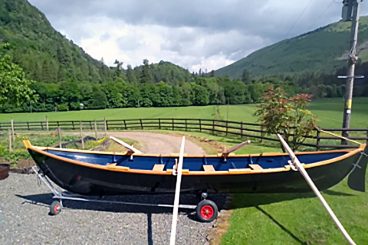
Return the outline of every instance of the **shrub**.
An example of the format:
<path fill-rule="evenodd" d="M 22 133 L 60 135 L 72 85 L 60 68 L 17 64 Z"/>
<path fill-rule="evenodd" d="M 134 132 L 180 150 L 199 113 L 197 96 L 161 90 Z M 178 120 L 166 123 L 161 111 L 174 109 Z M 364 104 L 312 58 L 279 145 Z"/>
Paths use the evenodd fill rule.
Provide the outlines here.
<path fill-rule="evenodd" d="M 262 95 L 262 101 L 258 106 L 258 110 L 254 113 L 258 117 L 258 121 L 262 124 L 267 134 L 274 134 L 278 133 L 282 135 L 286 142 L 290 145 L 293 150 L 296 150 L 305 140 L 315 127 L 316 123 L 316 118 L 306 107 L 311 100 L 311 95 L 307 94 L 298 94 L 291 97 L 287 97 L 284 90 L 281 88 L 275 88 L 271 87 Z"/>

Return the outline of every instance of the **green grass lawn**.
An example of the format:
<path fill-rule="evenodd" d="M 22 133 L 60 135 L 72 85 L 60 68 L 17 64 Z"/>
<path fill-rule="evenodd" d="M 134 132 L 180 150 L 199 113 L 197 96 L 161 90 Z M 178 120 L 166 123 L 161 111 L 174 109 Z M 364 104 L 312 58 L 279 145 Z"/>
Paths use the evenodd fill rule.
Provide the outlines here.
<path fill-rule="evenodd" d="M 222 244 L 348 244 L 327 213 L 317 198 L 313 195 L 291 194 L 279 194 L 240 194 L 234 195 L 233 206 L 233 211 L 230 221 L 230 226 L 227 232 L 222 239 Z M 347 187 L 346 181 L 328 190 L 323 192 L 323 195 L 345 228 L 357 244 L 368 244 L 368 194 L 358 192 L 351 190 Z"/>
<path fill-rule="evenodd" d="M 210 106 L 173 107 L 163 108 L 126 108 L 99 110 L 87 110 L 81 111 L 59 112 L 22 113 L 0 114 L 0 121 L 9 121 L 13 119 L 16 121 L 38 121 L 45 120 L 47 115 L 48 120 L 90 120 L 115 119 L 146 118 L 196 118 L 234 120 L 248 122 L 257 122 L 253 114 L 257 107 L 253 104 L 249 105 L 232 105 Z M 319 117 L 319 125 L 323 127 L 341 127 L 342 121 L 342 117 L 343 99 L 334 98 L 332 99 L 322 99 L 314 101 L 309 108 Z M 351 127 L 355 128 L 359 127 L 368 128 L 368 98 L 354 98 Z"/>
<path fill-rule="evenodd" d="M 235 194 L 233 202 L 233 211 L 230 221 L 230 227 L 222 239 L 222 244 L 347 244 L 342 236 L 317 199 L 312 195 L 290 194 Z M 0 121 L 8 121 L 12 119 L 16 121 L 30 121 L 45 120 L 45 115 L 50 120 L 95 120 L 104 119 L 155 118 L 209 118 L 235 120 L 247 122 L 257 122 L 253 114 L 256 109 L 256 105 L 231 105 L 224 106 L 183 107 L 167 108 L 133 108 L 85 111 L 42 113 L 28 113 L 0 114 Z M 323 194 L 340 220 L 357 244 L 368 244 L 368 194 L 354 191 L 347 188 L 346 180 L 327 191 Z M 313 102 L 309 108 L 319 117 L 319 126 L 341 128 L 343 99 L 321 99 Z M 354 98 L 351 127 L 360 128 L 368 128 L 368 98 Z M 251 145 L 238 153 L 247 153 L 278 150 L 276 147 Z M 199 133 L 194 133 L 195 136 L 204 137 L 221 142 L 227 145 L 234 145 L 240 141 L 223 137 L 211 136 Z"/>

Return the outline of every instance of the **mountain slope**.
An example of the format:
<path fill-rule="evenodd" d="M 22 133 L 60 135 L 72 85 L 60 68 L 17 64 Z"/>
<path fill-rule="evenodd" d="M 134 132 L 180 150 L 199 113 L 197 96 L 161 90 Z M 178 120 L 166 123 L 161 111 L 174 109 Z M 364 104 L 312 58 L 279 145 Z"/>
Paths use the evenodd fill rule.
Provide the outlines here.
<path fill-rule="evenodd" d="M 101 62 L 97 61 L 84 52 L 81 48 L 74 44 L 54 29 L 44 15 L 36 8 L 31 5 L 25 0 L 0 0 L 0 40 L 10 43 L 11 47 L 11 52 L 15 62 L 22 66 L 28 77 L 38 81 L 53 82 L 73 79 L 80 81 L 101 81 L 111 77 L 112 72 Z"/>
<path fill-rule="evenodd" d="M 253 77 L 277 75 L 284 75 L 308 72 L 316 72 L 328 74 L 335 73 L 337 69 L 346 66 L 346 59 L 349 47 L 350 31 L 351 22 L 338 22 L 310 32 L 290 39 L 285 40 L 259 50 L 240 60 L 234 63 L 215 71 L 215 75 L 220 76 L 228 76 L 232 78 L 241 78 L 245 69 Z M 362 62 L 368 61 L 368 17 L 362 17 L 360 22 L 359 45 L 358 49 L 360 53 L 359 55 Z"/>

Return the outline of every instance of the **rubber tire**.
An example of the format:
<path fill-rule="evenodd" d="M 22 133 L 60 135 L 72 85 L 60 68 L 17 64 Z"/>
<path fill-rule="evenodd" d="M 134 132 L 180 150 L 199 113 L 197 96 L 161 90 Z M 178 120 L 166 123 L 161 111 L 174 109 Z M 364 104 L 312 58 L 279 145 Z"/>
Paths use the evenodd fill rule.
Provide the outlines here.
<path fill-rule="evenodd" d="M 198 220 L 202 222 L 211 222 L 217 218 L 218 216 L 218 208 L 215 202 L 214 202 L 210 200 L 206 199 L 199 202 L 196 208 L 196 215 Z M 203 216 L 203 212 L 207 212 L 205 211 L 209 212 L 210 216 L 206 217 L 207 216 Z M 206 210 L 204 210 L 205 208 Z"/>
<path fill-rule="evenodd" d="M 50 204 L 50 209 L 49 214 L 52 215 L 56 215 L 60 213 L 62 209 L 62 206 L 60 202 L 61 201 L 55 200 Z"/>

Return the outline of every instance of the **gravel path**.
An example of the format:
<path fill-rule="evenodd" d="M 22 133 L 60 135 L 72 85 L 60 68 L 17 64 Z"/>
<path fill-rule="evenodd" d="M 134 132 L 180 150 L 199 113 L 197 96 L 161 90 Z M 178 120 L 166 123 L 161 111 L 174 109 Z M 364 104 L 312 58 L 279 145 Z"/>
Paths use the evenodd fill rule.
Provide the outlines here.
<path fill-rule="evenodd" d="M 101 204 L 64 201 L 65 207 L 59 215 L 53 216 L 48 216 L 49 205 L 52 201 L 50 191 L 42 184 L 38 186 L 36 174 L 31 175 L 11 173 L 7 179 L 0 181 L 0 244 L 169 244 L 172 215 L 170 208 L 139 207 L 123 205 Z M 185 211 L 181 210 L 179 214 L 177 233 L 177 244 L 208 244 L 206 237 L 214 223 L 201 223 L 196 221 L 192 210 Z M 142 202 L 173 203 L 173 195 L 141 196 L 132 196 L 116 197 L 120 200 Z M 193 203 L 194 197 L 183 194 L 181 203 Z M 221 203 L 224 198 L 219 196 L 217 201 Z"/>
<path fill-rule="evenodd" d="M 58 216 L 48 216 L 49 205 L 52 201 L 50 191 L 44 184 L 38 185 L 36 174 L 31 175 L 11 173 L 7 179 L 0 181 L 0 244 L 169 244 L 172 215 L 172 208 L 139 207 L 126 205 L 101 204 L 64 201 L 64 208 Z M 177 244 L 208 244 L 207 236 L 214 223 L 201 223 L 195 220 L 194 210 L 180 210 L 179 214 L 176 240 Z M 179 152 L 181 137 L 177 136 L 146 132 L 110 133 L 119 137 L 131 138 L 140 142 L 145 153 L 172 153 Z M 129 196 L 113 197 L 118 200 L 133 202 L 173 203 L 174 195 L 141 195 L 139 196 Z M 185 153 L 196 154 L 204 154 L 204 150 L 187 139 Z M 190 204 L 196 204 L 196 199 L 190 195 L 181 195 L 181 203 Z M 213 196 L 221 208 L 225 200 L 223 196 Z"/>

